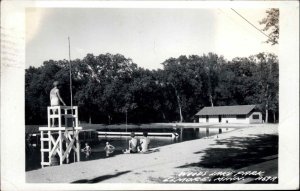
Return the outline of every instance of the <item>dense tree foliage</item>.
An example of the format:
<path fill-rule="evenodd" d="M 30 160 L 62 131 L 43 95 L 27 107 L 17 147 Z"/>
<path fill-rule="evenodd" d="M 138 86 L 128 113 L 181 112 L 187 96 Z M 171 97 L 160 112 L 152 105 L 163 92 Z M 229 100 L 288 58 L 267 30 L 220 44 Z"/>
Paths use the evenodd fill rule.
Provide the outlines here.
<path fill-rule="evenodd" d="M 72 79 L 73 105 L 79 105 L 80 120 L 92 123 L 123 123 L 127 122 L 132 123 L 169 122 L 175 121 L 190 122 L 195 121 L 195 113 L 205 106 L 239 105 L 244 104 L 256 104 L 262 110 L 266 121 L 275 121 L 278 117 L 278 83 L 279 73 L 277 56 L 270 54 L 262 53 L 246 58 L 235 58 L 228 62 L 221 56 L 212 53 L 204 55 L 181 56 L 177 58 L 170 58 L 162 63 L 164 69 L 152 70 L 140 68 L 131 60 L 119 54 L 101 54 L 97 56 L 89 54 L 84 58 L 72 61 Z M 53 81 L 58 80 L 60 84 L 60 92 L 66 104 L 70 106 L 69 67 L 69 62 L 65 60 L 59 61 L 45 61 L 39 68 L 32 67 L 26 68 L 25 85 L 25 94 L 26 124 L 45 124 L 47 119 L 46 107 L 50 104 L 49 95 Z"/>
<path fill-rule="evenodd" d="M 278 44 L 279 34 L 279 9 L 277 8 L 271 8 L 273 9 L 268 9 L 266 12 L 266 17 L 261 20 L 260 23 L 262 25 L 264 25 L 263 31 L 267 31 L 269 32 L 269 36 L 270 38 L 265 42 L 270 43 L 273 45 Z"/>

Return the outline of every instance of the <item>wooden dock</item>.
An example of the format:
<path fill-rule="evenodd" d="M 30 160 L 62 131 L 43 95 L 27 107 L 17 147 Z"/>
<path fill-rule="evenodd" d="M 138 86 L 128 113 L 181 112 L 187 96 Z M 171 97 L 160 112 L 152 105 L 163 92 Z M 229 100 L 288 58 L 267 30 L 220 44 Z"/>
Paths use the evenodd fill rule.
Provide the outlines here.
<path fill-rule="evenodd" d="M 99 131 L 98 134 L 98 135 L 107 137 L 112 136 L 130 136 L 131 134 L 131 132 L 103 132 Z M 179 136 L 177 133 L 166 133 L 154 132 L 150 132 L 149 131 L 148 136 L 155 136 L 168 137 L 175 138 Z M 138 136 L 143 136 L 143 133 L 141 132 L 135 132 L 135 135 Z"/>

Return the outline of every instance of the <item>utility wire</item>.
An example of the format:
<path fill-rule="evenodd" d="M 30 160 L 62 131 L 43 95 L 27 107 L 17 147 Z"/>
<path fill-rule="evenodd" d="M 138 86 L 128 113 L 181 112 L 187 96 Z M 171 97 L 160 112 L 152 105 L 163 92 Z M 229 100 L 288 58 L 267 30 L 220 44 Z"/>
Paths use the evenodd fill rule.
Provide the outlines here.
<path fill-rule="evenodd" d="M 270 37 L 258 28 L 244 17 L 242 15 L 232 8 L 230 9 L 233 11 L 242 18 L 248 23 L 261 33 L 268 38 L 271 39 Z"/>

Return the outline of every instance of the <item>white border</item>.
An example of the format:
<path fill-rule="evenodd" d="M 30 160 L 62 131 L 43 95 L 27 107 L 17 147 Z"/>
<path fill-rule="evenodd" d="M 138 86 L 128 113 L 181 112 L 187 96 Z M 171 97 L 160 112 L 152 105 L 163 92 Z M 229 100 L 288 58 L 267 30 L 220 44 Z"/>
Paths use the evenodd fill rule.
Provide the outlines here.
<path fill-rule="evenodd" d="M 1 12 L 1 37 L 6 34 L 14 43 L 11 47 L 4 47 L 1 42 L 1 189 L 4 190 L 77 190 L 81 189 L 97 190 L 102 189 L 107 190 L 120 189 L 124 190 L 128 189 L 137 190 L 146 189 L 173 190 L 187 189 L 191 190 L 198 189 L 206 189 L 223 190 L 232 189 L 236 190 L 251 189 L 292 189 L 299 188 L 299 72 L 299 2 L 270 1 L 258 2 L 254 1 L 244 2 L 234 2 L 216 1 L 212 2 L 184 1 L 143 1 L 139 2 L 133 1 L 28 1 L 2 1 Z M 25 183 L 24 140 L 24 94 L 25 56 L 25 7 L 47 7 L 114 8 L 215 8 L 223 7 L 230 8 L 260 8 L 275 7 L 280 8 L 280 53 L 279 57 L 280 73 L 280 114 L 279 137 L 280 141 L 279 152 L 279 184 L 252 185 L 244 184 L 216 184 L 212 185 L 206 184 L 173 184 L 88 184 L 31 184 Z M 4 51 L 15 48 L 14 54 L 9 55 L 10 60 L 5 59 Z M 16 22 L 16 25 L 10 22 Z"/>

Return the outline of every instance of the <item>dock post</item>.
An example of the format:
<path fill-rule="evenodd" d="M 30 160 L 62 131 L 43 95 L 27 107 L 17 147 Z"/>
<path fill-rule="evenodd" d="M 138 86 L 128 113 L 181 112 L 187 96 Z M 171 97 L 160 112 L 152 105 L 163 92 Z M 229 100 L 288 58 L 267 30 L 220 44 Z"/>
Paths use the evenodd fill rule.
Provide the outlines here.
<path fill-rule="evenodd" d="M 52 161 L 52 157 L 50 152 L 52 149 L 51 144 L 52 146 L 51 141 L 51 133 L 52 132 L 48 131 L 48 143 L 49 153 L 48 157 L 49 159 L 48 160 L 51 166 Z"/>
<path fill-rule="evenodd" d="M 66 158 L 66 163 L 69 164 L 69 153 L 67 153 Z M 68 146 L 68 143 L 66 141 L 65 145 L 67 149 Z"/>
<path fill-rule="evenodd" d="M 183 127 L 181 127 L 180 130 L 180 139 L 182 142 L 183 134 Z"/>
<path fill-rule="evenodd" d="M 59 143 L 59 152 L 60 158 L 59 156 L 60 160 L 60 165 L 64 164 L 63 163 L 63 155 L 62 140 L 62 133 L 60 129 L 59 132 L 59 137 L 58 135 Z"/>
<path fill-rule="evenodd" d="M 80 144 L 78 138 L 78 134 L 76 137 L 76 143 L 77 157 L 77 162 L 80 162 Z"/>
<path fill-rule="evenodd" d="M 68 152 L 66 155 L 66 163 L 69 164 L 69 156 L 70 156 Z M 68 118 L 65 117 L 64 122 L 64 123 L 67 128 L 68 122 Z M 66 116 L 68 113 L 67 109 L 64 109 L 64 115 Z M 65 146 L 66 149 L 68 147 L 68 143 L 66 141 Z"/>
<path fill-rule="evenodd" d="M 42 149 L 44 148 L 44 144 L 43 139 L 44 139 L 43 135 L 43 131 L 41 131 L 41 138 L 40 136 L 41 142 L 41 165 L 43 169 L 44 167 L 44 153 Z"/>

